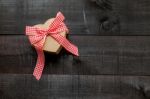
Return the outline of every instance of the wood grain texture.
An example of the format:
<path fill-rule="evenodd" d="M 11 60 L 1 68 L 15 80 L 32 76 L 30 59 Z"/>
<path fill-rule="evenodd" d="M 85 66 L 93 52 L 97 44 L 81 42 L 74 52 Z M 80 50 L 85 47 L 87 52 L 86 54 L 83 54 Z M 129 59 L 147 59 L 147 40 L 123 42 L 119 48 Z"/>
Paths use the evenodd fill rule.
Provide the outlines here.
<path fill-rule="evenodd" d="M 3 99 L 54 99 L 103 99 L 149 99 L 150 97 L 150 77 L 142 76 L 115 76 L 111 75 L 107 76 L 101 75 L 94 76 L 88 75 L 43 75 L 43 76 L 40 81 L 36 81 L 33 77 L 32 75 L 16 74 L 1 74 L 0 77 L 0 98 Z"/>
<path fill-rule="evenodd" d="M 0 0 L 0 99 L 150 99 L 150 35 L 150 27 L 150 0 Z M 66 18 L 65 21 L 70 30 L 69 39 L 79 47 L 80 57 L 74 57 L 63 49 L 58 56 L 47 53 L 45 53 L 46 63 L 42 77 L 39 82 L 33 77 L 32 73 L 35 66 L 37 55 L 34 49 L 25 35 L 25 26 L 43 23 L 48 19 L 55 16 L 58 11 L 63 12 Z"/>
<path fill-rule="evenodd" d="M 44 73 L 49 74 L 77 74 L 94 75 L 101 74 L 130 75 L 150 75 L 150 65 L 149 67 L 150 61 L 150 37 L 144 36 L 110 36 L 70 36 L 70 40 L 79 47 L 80 57 L 78 58 L 73 56 L 69 54 L 64 51 L 62 51 L 60 55 L 57 56 L 46 53 L 45 52 L 46 58 L 46 65 L 44 71 Z M 15 36 L 0 36 L 0 73 L 16 73 L 21 74 L 19 73 L 31 74 L 35 65 L 37 56 L 35 50 L 31 46 L 26 36 L 19 36 L 13 35 Z"/>
<path fill-rule="evenodd" d="M 44 23 L 45 21 L 51 17 L 54 17 L 58 11 L 59 11 L 63 12 L 66 17 L 66 23 L 67 25 L 70 29 L 71 34 L 86 35 L 150 35 L 149 30 L 150 32 L 149 24 L 150 26 L 149 20 L 150 22 L 149 16 L 150 18 L 150 1 L 148 0 L 122 0 L 124 1 L 116 0 L 62 0 L 41 0 L 0 0 L 0 31 L 1 29 L 0 34 L 24 34 L 24 29 L 26 25 L 32 25 L 40 23 Z"/>

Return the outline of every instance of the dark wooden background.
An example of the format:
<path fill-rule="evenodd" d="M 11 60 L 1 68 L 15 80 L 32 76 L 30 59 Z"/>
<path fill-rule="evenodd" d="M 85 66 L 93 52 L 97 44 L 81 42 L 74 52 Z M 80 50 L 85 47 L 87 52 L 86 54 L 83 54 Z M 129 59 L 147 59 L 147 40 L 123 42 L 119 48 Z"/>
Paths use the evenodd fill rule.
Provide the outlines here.
<path fill-rule="evenodd" d="M 150 99 L 150 0 L 0 0 L 0 99 Z M 41 81 L 36 81 L 32 74 L 36 61 L 37 56 L 34 48 L 32 48 L 25 34 L 25 25 L 32 25 L 42 23 L 49 18 L 55 16 L 58 11 L 61 11 L 66 17 L 66 23 L 70 30 L 69 39 L 79 47 L 80 57 L 75 57 L 63 50 L 60 55 L 56 56 L 45 53 L 46 60 L 46 64 Z"/>

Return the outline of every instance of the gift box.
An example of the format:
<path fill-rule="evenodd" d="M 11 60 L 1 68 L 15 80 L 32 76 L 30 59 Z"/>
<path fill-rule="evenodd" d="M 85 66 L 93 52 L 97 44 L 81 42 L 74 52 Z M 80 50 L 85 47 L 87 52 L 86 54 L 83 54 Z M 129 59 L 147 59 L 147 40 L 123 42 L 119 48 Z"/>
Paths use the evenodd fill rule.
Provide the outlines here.
<path fill-rule="evenodd" d="M 66 50 L 74 55 L 79 56 L 78 52 L 78 48 L 67 39 L 66 40 L 66 36 L 68 33 L 68 29 L 64 22 L 63 22 L 65 18 L 61 12 L 58 12 L 55 18 L 48 19 L 44 24 L 39 24 L 32 26 L 26 26 L 26 34 L 29 38 L 30 42 L 35 48 L 37 52 L 38 55 L 35 69 L 34 70 L 33 74 L 38 81 L 41 77 L 43 70 L 45 62 L 45 57 L 43 51 L 45 51 L 53 53 L 58 54 L 62 48 L 62 47 L 66 49 Z"/>
<path fill-rule="evenodd" d="M 44 51 L 49 52 L 55 54 L 59 54 L 60 50 L 61 52 L 62 47 L 55 39 L 50 36 L 47 36 L 44 43 L 43 48 Z M 39 24 L 33 26 L 39 28 L 40 28 L 44 30 L 47 30 L 54 20 L 56 18 L 51 18 L 47 20 L 44 24 Z M 63 31 L 65 32 L 58 33 L 64 37 L 66 37 L 67 33 L 68 32 Z"/>

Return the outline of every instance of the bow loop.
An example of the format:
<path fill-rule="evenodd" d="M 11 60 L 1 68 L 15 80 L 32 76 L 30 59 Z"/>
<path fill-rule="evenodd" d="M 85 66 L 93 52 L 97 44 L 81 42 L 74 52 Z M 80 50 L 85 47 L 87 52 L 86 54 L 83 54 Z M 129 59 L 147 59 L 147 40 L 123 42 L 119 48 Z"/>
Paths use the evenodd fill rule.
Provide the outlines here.
<path fill-rule="evenodd" d="M 48 35 L 58 34 L 59 33 L 64 32 L 68 33 L 68 29 L 66 25 L 64 23 L 60 23 L 56 28 L 52 29 L 50 28 L 48 31 Z"/>
<path fill-rule="evenodd" d="M 37 35 L 37 28 L 32 26 L 26 26 L 26 31 L 25 29 L 26 35 L 31 36 Z"/>
<path fill-rule="evenodd" d="M 63 24 L 64 19 L 65 19 L 62 13 L 60 12 L 58 12 L 55 19 L 54 20 L 50 26 L 51 31 L 52 30 L 56 30 L 61 24 L 62 22 Z"/>

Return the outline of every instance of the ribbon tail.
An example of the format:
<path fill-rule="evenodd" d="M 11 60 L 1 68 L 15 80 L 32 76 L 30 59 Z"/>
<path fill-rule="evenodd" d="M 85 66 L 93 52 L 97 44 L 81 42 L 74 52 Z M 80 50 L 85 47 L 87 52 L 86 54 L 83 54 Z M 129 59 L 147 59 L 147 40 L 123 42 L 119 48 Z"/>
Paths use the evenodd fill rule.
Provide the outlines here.
<path fill-rule="evenodd" d="M 68 51 L 73 54 L 77 56 L 79 56 L 78 49 L 78 47 L 68 41 L 66 38 L 59 34 L 54 34 L 56 35 L 51 35 L 54 39 Z"/>
<path fill-rule="evenodd" d="M 44 53 L 43 51 L 36 48 L 36 49 L 38 56 L 36 66 L 34 69 L 34 70 L 33 74 L 36 79 L 39 80 L 41 77 L 44 67 L 45 60 Z"/>

